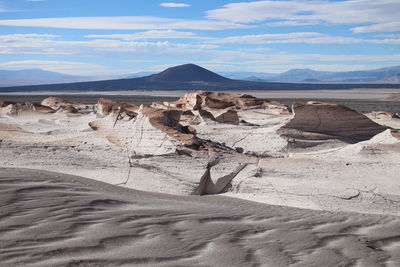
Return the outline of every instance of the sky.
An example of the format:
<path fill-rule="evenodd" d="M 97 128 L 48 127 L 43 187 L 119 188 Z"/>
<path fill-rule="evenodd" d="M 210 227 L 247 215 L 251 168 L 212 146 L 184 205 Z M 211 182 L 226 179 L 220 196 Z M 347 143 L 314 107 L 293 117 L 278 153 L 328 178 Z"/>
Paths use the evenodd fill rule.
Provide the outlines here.
<path fill-rule="evenodd" d="M 155 0 L 0 0 L 0 69 L 27 69 L 36 68 L 68 74 L 90 76 L 97 75 L 108 76 L 148 71 L 160 71 L 168 67 L 188 63 L 194 63 L 214 71 L 241 71 L 279 73 L 296 68 L 308 68 L 324 71 L 340 71 L 363 70 L 400 65 L 400 0 L 347 0 L 343 1 L 321 0 L 270 1 L 228 0 L 185 0 L 172 2 Z"/>

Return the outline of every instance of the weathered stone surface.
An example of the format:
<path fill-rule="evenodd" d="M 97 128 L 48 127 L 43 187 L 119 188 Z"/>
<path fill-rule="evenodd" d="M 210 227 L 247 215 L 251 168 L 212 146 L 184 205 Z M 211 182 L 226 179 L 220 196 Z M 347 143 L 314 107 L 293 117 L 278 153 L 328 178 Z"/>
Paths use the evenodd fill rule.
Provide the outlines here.
<path fill-rule="evenodd" d="M 144 115 L 148 117 L 151 125 L 167 134 L 167 135 L 180 141 L 183 145 L 195 148 L 197 146 L 201 145 L 201 141 L 194 135 L 193 135 L 188 128 L 183 126 L 179 123 L 182 111 L 176 110 L 164 110 L 156 109 L 149 107 L 144 107 L 141 111 Z"/>
<path fill-rule="evenodd" d="M 57 109 L 56 113 L 70 113 L 74 114 L 79 113 L 79 110 L 74 107 L 70 105 L 66 105 L 68 106 L 61 106 Z"/>
<path fill-rule="evenodd" d="M 61 110 L 64 112 L 68 112 L 75 113 L 79 111 L 80 110 L 85 110 L 89 109 L 91 105 L 87 105 L 79 102 L 73 101 L 68 100 L 56 97 L 47 97 L 41 101 L 41 105 L 49 107 L 55 110 L 63 109 Z"/>
<path fill-rule="evenodd" d="M 216 121 L 221 123 L 225 123 L 229 124 L 238 125 L 239 123 L 239 117 L 237 113 L 237 111 L 233 110 L 229 110 L 216 117 Z"/>
<path fill-rule="evenodd" d="M 395 113 L 388 112 L 384 111 L 373 111 L 371 114 L 372 118 L 375 119 L 380 119 L 385 118 L 383 119 L 399 118 L 399 116 Z"/>
<path fill-rule="evenodd" d="M 99 98 L 97 102 L 97 113 L 102 116 L 106 116 L 112 113 L 119 113 L 124 112 L 132 116 L 136 116 L 139 109 L 139 107 L 135 105 L 112 100 L 110 99 L 103 98 Z"/>
<path fill-rule="evenodd" d="M 306 103 L 294 103 L 293 106 L 294 118 L 279 130 L 280 133 L 285 136 L 294 138 L 314 140 L 327 139 L 337 139 L 351 143 L 368 140 L 369 139 L 388 128 L 374 122 L 364 115 L 344 106 L 335 104 L 311 101 Z"/>
<path fill-rule="evenodd" d="M 13 104 L 15 105 L 16 103 L 15 102 L 7 101 L 0 101 L 0 108 L 4 107 L 8 107 L 6 106 Z"/>
<path fill-rule="evenodd" d="M 149 107 L 141 107 L 136 117 L 130 120 L 128 118 L 118 119 L 119 114 L 114 113 L 100 120 L 89 123 L 90 127 L 95 130 L 106 136 L 109 141 L 127 149 L 135 154 L 151 154 L 158 155 L 162 154 L 175 153 L 179 147 L 185 147 L 194 149 L 198 149 L 202 145 L 202 141 L 195 136 L 195 130 L 186 126 L 182 126 L 179 122 L 182 111 L 178 110 L 169 110 L 157 109 Z"/>
<path fill-rule="evenodd" d="M 236 169 L 220 177 L 211 177 L 217 173 L 212 174 L 211 169 L 219 164 L 221 159 L 219 158 L 213 158 L 207 163 L 205 171 L 201 177 L 198 185 L 195 190 L 190 194 L 194 195 L 217 194 L 222 192 L 230 185 L 232 181 L 248 164 L 238 164 Z"/>
<path fill-rule="evenodd" d="M 50 107 L 39 104 L 27 102 L 23 103 L 17 103 L 6 101 L 2 101 L 4 102 L 0 102 L 0 114 L 5 115 L 18 115 L 18 113 L 23 112 L 33 112 L 50 113 L 54 113 L 55 111 L 51 108 Z"/>
<path fill-rule="evenodd" d="M 185 110 L 196 110 L 205 109 L 209 110 L 232 109 L 239 109 L 243 110 L 260 108 L 265 109 L 269 109 L 273 112 L 279 114 L 283 113 L 286 114 L 290 112 L 287 106 L 274 101 L 258 99 L 250 95 L 244 94 L 225 93 L 217 92 L 198 91 L 196 92 L 186 94 L 175 102 L 157 102 L 153 104 L 154 107 L 163 108 L 175 108 Z"/>
<path fill-rule="evenodd" d="M 0 105 L 0 115 L 5 115 L 10 116 L 17 115 L 17 106 L 15 104 L 1 105 L 1 102 Z"/>
<path fill-rule="evenodd" d="M 16 104 L 16 105 L 18 112 L 31 111 L 45 113 L 53 113 L 55 112 L 52 108 L 39 104 L 27 102 L 26 102 L 22 104 Z"/>

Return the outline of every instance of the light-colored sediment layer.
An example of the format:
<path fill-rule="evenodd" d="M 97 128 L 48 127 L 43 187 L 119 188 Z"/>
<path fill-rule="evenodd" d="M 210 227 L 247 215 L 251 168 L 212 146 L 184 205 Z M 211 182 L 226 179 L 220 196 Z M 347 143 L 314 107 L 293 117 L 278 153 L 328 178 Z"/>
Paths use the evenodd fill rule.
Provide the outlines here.
<path fill-rule="evenodd" d="M 271 114 L 268 109 L 235 110 L 239 120 L 238 125 L 218 122 L 212 114 L 202 110 L 168 110 L 143 107 L 133 116 L 117 111 L 105 117 L 84 113 L 76 115 L 57 113 L 48 114 L 33 112 L 16 116 L 2 115 L 0 119 L 0 167 L 22 167 L 59 172 L 82 176 L 120 186 L 148 191 L 182 195 L 197 193 L 220 193 L 239 198 L 244 198 L 266 203 L 312 209 L 400 215 L 400 182 L 398 178 L 400 155 L 400 140 L 398 135 L 387 131 L 364 142 L 352 144 L 336 140 L 308 141 L 307 145 L 282 137 L 277 131 L 292 119 L 292 115 L 282 114 Z M 374 121 L 396 129 L 400 128 L 399 119 L 375 117 Z M 207 179 L 207 184 L 201 183 L 201 179 Z M 222 114 L 225 109 L 216 110 Z M 184 114 L 178 122 L 180 113 Z M 200 143 L 190 143 L 194 140 Z"/>
<path fill-rule="evenodd" d="M 289 120 L 290 116 L 283 117 L 247 112 L 245 118 L 251 122 L 257 122 L 264 126 L 259 127 L 223 124 L 208 124 L 196 126 L 199 137 L 225 143 L 229 146 L 242 148 L 247 152 L 256 152 L 264 158 L 236 154 L 222 156 L 222 161 L 210 170 L 213 180 L 223 177 L 237 169 L 240 164 L 249 163 L 232 181 L 232 185 L 226 194 L 272 204 L 324 210 L 331 210 L 400 215 L 400 180 L 398 179 L 400 154 L 399 144 L 363 143 L 352 145 L 342 143 L 331 148 L 327 145 L 318 146 L 314 149 L 298 149 L 293 152 L 285 151 L 285 141 L 273 131 Z M 194 191 L 206 169 L 211 156 L 206 153 L 196 153 L 191 156 L 183 154 L 172 153 L 133 158 L 129 161 L 129 156 L 134 156 L 133 152 L 110 142 L 98 131 L 91 130 L 88 123 L 96 119 L 94 115 L 85 115 L 78 117 L 70 117 L 64 114 L 39 114 L 35 116 L 22 116 L 1 120 L 9 123 L 0 132 L 1 145 L 0 162 L 3 167 L 27 167 L 36 169 L 49 170 L 87 177 L 109 183 L 152 192 L 160 192 L 181 195 L 187 195 Z M 10 130 L 10 123 L 18 132 Z M 156 140 L 148 140 L 147 145 Z"/>
<path fill-rule="evenodd" d="M 0 261 L 2 266 L 144 266 L 329 266 L 398 266 L 400 262 L 400 240 L 398 234 L 400 223 L 398 217 L 306 210 L 261 204 L 235 199 L 216 196 L 199 196 L 181 197 L 140 192 L 70 175 L 22 169 L 0 169 L 0 203 L 1 207 L 0 228 Z"/>

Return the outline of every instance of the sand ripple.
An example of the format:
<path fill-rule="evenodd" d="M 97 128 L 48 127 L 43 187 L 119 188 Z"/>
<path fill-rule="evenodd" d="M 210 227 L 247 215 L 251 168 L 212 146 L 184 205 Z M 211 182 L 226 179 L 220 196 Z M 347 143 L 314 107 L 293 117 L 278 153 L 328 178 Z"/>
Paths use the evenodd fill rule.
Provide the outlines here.
<path fill-rule="evenodd" d="M 399 217 L 316 211 L 274 206 L 217 196 L 200 197 L 196 196 L 182 197 L 142 192 L 118 187 L 74 176 L 23 169 L 0 169 L 0 266 L 195 266 L 400 266 L 400 222 Z"/>

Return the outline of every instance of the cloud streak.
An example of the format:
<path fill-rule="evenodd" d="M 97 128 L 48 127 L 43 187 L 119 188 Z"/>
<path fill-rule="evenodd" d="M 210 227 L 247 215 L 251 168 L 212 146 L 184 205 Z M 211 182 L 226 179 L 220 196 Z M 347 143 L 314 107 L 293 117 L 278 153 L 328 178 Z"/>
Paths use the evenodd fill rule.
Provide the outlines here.
<path fill-rule="evenodd" d="M 232 43 L 233 44 L 251 44 L 255 45 L 264 44 L 293 44 L 297 43 L 314 44 L 352 44 L 361 43 L 384 44 L 400 44 L 400 38 L 392 37 L 394 38 L 378 39 L 366 39 L 350 37 L 338 36 L 332 36 L 316 32 L 291 32 L 293 33 L 273 34 L 245 35 L 239 36 L 231 36 L 223 38 L 210 41 L 211 43 L 222 44 Z"/>
<path fill-rule="evenodd" d="M 169 2 L 163 2 L 165 3 L 161 3 L 160 6 L 165 7 L 175 8 L 179 7 L 177 8 L 182 7 L 190 7 L 190 5 L 185 3 L 181 3 Z"/>
<path fill-rule="evenodd" d="M 188 32 L 171 30 L 151 30 L 149 31 L 132 33 L 128 34 L 113 34 L 91 35 L 86 35 L 85 38 L 102 38 L 113 39 L 132 40 L 155 39 L 202 39 L 205 37 L 200 37 L 196 34 L 192 32 Z"/>
<path fill-rule="evenodd" d="M 127 16 L 123 17 L 120 16 L 116 17 L 74 17 L 52 18 L 23 19 L 7 20 L 0 20 L 0 26 L 7 26 L 39 27 L 54 28 L 81 29 L 123 30 L 150 30 L 173 29 L 211 30 L 219 30 L 245 28 L 249 28 L 250 27 L 243 24 L 231 22 L 212 20 L 193 20 L 175 19 L 158 17 L 138 16 Z"/>
<path fill-rule="evenodd" d="M 0 35 L 0 54 L 31 54 L 54 55 L 95 55 L 99 56 L 113 54 L 113 56 L 119 55 L 144 56 L 168 55 L 175 56 L 181 53 L 199 53 L 199 50 L 205 51 L 218 47 L 214 44 L 195 44 L 175 43 L 167 41 L 154 41 L 156 42 L 141 41 L 97 39 L 80 41 L 71 41 L 63 40 L 54 35 L 42 34 L 11 34 L 9 35 Z"/>

